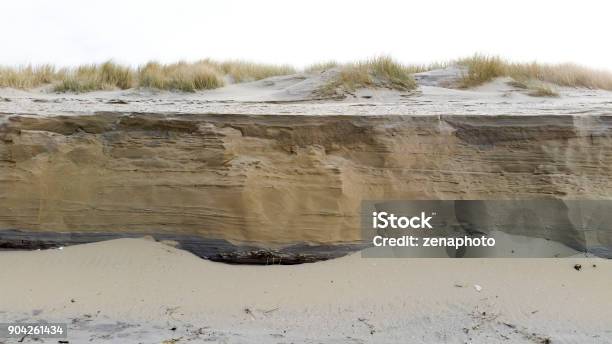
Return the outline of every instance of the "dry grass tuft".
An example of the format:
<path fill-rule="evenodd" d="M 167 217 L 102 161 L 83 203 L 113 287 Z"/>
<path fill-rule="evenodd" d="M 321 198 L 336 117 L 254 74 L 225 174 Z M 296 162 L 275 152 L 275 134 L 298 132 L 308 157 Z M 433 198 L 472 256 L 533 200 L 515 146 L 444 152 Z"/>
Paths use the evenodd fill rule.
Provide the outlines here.
<path fill-rule="evenodd" d="M 414 69 L 408 66 L 402 65 L 391 58 L 386 56 L 382 56 L 359 62 L 341 65 L 338 75 L 318 90 L 319 95 L 326 97 L 335 97 L 342 96 L 346 93 L 351 93 L 360 88 L 371 87 L 393 89 L 403 91 L 412 90 L 417 87 L 416 83 L 413 77 Z"/>
<path fill-rule="evenodd" d="M 411 74 L 424 72 L 429 71 L 436 69 L 440 69 L 448 67 L 449 63 L 438 62 L 433 63 L 417 65 L 419 64 L 403 65 L 404 70 Z M 333 68 L 345 66 L 335 61 L 326 61 L 313 64 L 303 69 L 305 73 L 311 73 L 322 72 Z M 382 57 L 385 59 L 391 59 L 388 57 Z"/>
<path fill-rule="evenodd" d="M 510 81 L 509 80 L 508 84 L 514 87 L 528 91 L 527 94 L 531 96 L 538 97 L 558 97 L 559 95 L 549 84 L 535 80 L 523 79 L 516 80 L 514 79 Z"/>
<path fill-rule="evenodd" d="M 565 64 L 549 65 L 533 63 L 525 64 L 512 63 L 514 64 L 508 64 L 508 75 L 514 78 L 530 78 L 562 86 L 573 87 L 582 87 L 592 89 L 597 89 L 612 90 L 612 73 L 605 71 L 592 69 L 574 64 Z"/>
<path fill-rule="evenodd" d="M 222 77 L 216 70 L 206 63 L 198 63 L 190 64 L 183 62 L 165 65 L 160 64 L 156 62 L 150 62 L 145 65 L 140 67 L 138 71 L 139 86 L 144 87 L 169 90 L 178 90 L 186 92 L 195 92 L 196 90 L 211 89 L 217 88 L 223 86 L 224 82 Z"/>
<path fill-rule="evenodd" d="M 134 73 L 130 68 L 119 65 L 111 61 L 108 61 L 100 65 L 85 65 L 72 69 L 61 70 L 58 74 L 59 83 L 54 86 L 54 91 L 59 92 L 74 92 L 78 93 L 99 90 L 108 90 L 117 88 L 122 89 L 127 89 L 135 86 Z"/>
<path fill-rule="evenodd" d="M 233 82 L 237 83 L 260 80 L 270 77 L 282 75 L 287 75 L 296 73 L 295 68 L 289 65 L 279 65 L 256 63 L 238 60 L 219 62 L 212 60 L 203 60 L 198 63 L 205 63 L 218 70 L 221 74 L 229 76 Z"/>
<path fill-rule="evenodd" d="M 54 81 L 56 73 L 55 66 L 47 65 L 33 66 L 30 65 L 16 68 L 0 67 L 0 87 L 9 87 L 19 89 L 28 89 L 35 88 Z"/>
<path fill-rule="evenodd" d="M 228 77 L 234 82 L 254 81 L 273 76 L 291 74 L 296 72 L 293 67 L 286 65 L 277 65 L 253 63 L 242 61 L 231 61 L 219 62 L 211 60 L 203 60 L 193 63 L 181 62 L 170 64 L 162 64 L 155 62 L 150 62 L 136 69 L 120 65 L 110 61 L 98 65 L 94 64 L 56 70 L 54 66 L 46 65 L 35 67 L 30 66 L 17 68 L 0 68 L 0 87 L 10 87 L 22 89 L 28 89 L 52 83 L 55 92 L 74 92 L 79 93 L 99 90 L 124 89 L 135 87 L 143 87 L 190 92 L 198 90 L 219 88 L 224 85 L 224 77 Z"/>
<path fill-rule="evenodd" d="M 164 65 L 155 62 L 151 62 L 139 68 L 138 72 L 139 78 L 139 86 L 144 87 L 172 90 L 179 90 L 189 92 L 193 92 L 197 90 L 218 88 L 224 85 L 224 75 L 230 78 L 235 83 L 258 80 L 273 76 L 291 74 L 296 72 L 291 66 L 261 64 L 238 61 L 219 62 L 207 59 L 192 63 L 180 62 L 172 64 Z"/>
<path fill-rule="evenodd" d="M 450 64 L 447 62 L 433 62 L 435 63 L 425 64 L 413 64 L 405 66 L 406 70 L 410 72 L 412 74 L 425 72 L 438 69 L 442 69 L 447 68 Z"/>
<path fill-rule="evenodd" d="M 460 81 L 459 88 L 467 88 L 480 85 L 490 81 L 498 77 L 505 76 L 507 72 L 506 64 L 505 61 L 498 57 L 491 57 L 483 55 L 474 55 L 473 57 L 461 59 L 457 61 L 457 64 L 463 66 L 467 67 L 467 72 Z"/>
<path fill-rule="evenodd" d="M 99 68 L 99 80 L 101 84 L 111 85 L 121 89 L 128 89 L 134 86 L 135 79 L 133 71 L 128 67 L 121 66 L 109 61 L 102 64 Z"/>
<path fill-rule="evenodd" d="M 488 82 L 497 77 L 507 76 L 517 80 L 536 80 L 542 82 L 549 83 L 561 86 L 574 87 L 581 87 L 593 89 L 597 89 L 612 90 L 612 73 L 605 71 L 595 70 L 573 64 L 564 64 L 552 65 L 533 63 L 511 63 L 499 57 L 495 57 L 477 54 L 472 57 L 458 60 L 455 62 L 459 65 L 467 67 L 467 72 L 463 77 L 459 85 L 460 88 L 466 88 L 480 85 L 484 83 Z"/>

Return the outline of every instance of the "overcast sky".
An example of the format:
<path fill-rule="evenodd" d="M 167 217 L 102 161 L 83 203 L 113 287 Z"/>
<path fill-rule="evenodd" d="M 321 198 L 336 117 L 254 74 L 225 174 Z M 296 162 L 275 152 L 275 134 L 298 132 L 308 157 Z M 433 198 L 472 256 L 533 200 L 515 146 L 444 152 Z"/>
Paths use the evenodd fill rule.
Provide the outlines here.
<path fill-rule="evenodd" d="M 64 65 L 104 61 L 111 58 L 121 63 L 138 64 L 152 59 L 164 62 L 210 57 L 219 59 L 236 58 L 265 62 L 288 63 L 301 66 L 317 61 L 333 59 L 343 62 L 388 53 L 403 62 L 424 62 L 456 58 L 477 52 L 500 55 L 514 60 L 527 61 L 562 62 L 571 61 L 595 67 L 612 70 L 612 8 L 611 1 L 482 0 L 360 1 L 310 0 L 306 1 L 230 0 L 179 0 L 167 1 L 145 0 L 52 0 L 1 0 L 0 5 L 0 64 L 53 63 Z"/>

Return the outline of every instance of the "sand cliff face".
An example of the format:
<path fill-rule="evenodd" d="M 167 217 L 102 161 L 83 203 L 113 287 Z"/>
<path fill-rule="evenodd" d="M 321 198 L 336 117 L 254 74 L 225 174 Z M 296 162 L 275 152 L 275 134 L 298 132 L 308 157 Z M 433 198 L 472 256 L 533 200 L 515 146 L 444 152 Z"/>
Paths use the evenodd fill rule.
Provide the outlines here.
<path fill-rule="evenodd" d="M 360 202 L 365 199 L 609 199 L 612 194 L 612 116 L 386 116 L 181 115 L 98 113 L 94 115 L 45 117 L 13 116 L 0 125 L 0 229 L 37 232 L 104 233 L 156 233 L 174 237 L 201 237 L 274 247 L 299 243 L 326 245 L 357 242 L 360 238 L 359 223 Z M 607 236 L 598 239 L 603 245 L 612 245 L 612 240 Z"/>

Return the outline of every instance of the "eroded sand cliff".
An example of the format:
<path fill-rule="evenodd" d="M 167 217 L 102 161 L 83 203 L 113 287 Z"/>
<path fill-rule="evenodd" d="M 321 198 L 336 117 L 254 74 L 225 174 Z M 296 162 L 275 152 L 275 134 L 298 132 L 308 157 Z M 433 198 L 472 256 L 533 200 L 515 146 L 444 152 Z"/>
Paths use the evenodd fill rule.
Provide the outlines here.
<path fill-rule="evenodd" d="M 31 92 L 1 89 L 0 96 L 0 247 L 17 248 L 49 247 L 129 236 L 153 235 L 158 240 L 171 240 L 202 257 L 226 261 L 257 263 L 294 263 L 334 257 L 361 248 L 360 209 L 361 200 L 493 200 L 516 199 L 598 200 L 611 198 L 610 178 L 612 166 L 612 92 L 559 87 L 560 98 L 533 98 L 503 78 L 470 90 L 445 89 L 446 80 L 457 76 L 457 70 L 416 74 L 419 89 L 405 93 L 383 89 L 361 89 L 343 99 L 314 100 L 313 95 L 324 82 L 327 74 L 298 74 L 227 86 L 217 90 L 190 94 L 139 89 L 78 94 L 56 94 L 44 89 Z M 543 231 L 513 233 L 555 240 L 582 251 L 596 249 L 601 256 L 612 256 L 612 234 L 606 227 L 556 235 Z"/>
<path fill-rule="evenodd" d="M 611 193 L 610 177 L 612 166 L 612 117 L 603 115 L 489 116 L 325 116 L 120 113 L 99 113 L 92 115 L 52 116 L 8 115 L 0 129 L 0 229 L 30 232 L 47 232 L 51 238 L 59 232 L 72 233 L 62 238 L 66 243 L 95 240 L 96 233 L 101 236 L 155 234 L 160 238 L 182 241 L 183 246 L 201 255 L 211 257 L 200 240 L 218 239 L 232 247 L 214 253 L 223 255 L 235 251 L 234 245 L 250 245 L 272 249 L 305 244 L 321 247 L 313 256 L 326 257 L 341 254 L 344 250 L 328 250 L 325 245 L 356 244 L 360 240 L 359 221 L 360 202 L 365 199 L 608 199 Z M 4 245 L 32 238 L 14 234 L 4 234 Z M 308 249 L 294 250 L 288 261 L 302 254 L 310 256 Z M 601 245 L 612 245 L 610 235 L 602 235 L 598 240 Z M 46 240 L 42 234 L 33 239 L 41 244 Z"/>

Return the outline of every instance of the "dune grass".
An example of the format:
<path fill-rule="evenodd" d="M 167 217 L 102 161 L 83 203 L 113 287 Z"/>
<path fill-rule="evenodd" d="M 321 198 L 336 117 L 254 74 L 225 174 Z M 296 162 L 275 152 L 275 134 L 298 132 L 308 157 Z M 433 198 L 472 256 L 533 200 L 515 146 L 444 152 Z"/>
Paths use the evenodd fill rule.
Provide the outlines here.
<path fill-rule="evenodd" d="M 192 92 L 203 89 L 212 89 L 223 86 L 223 80 L 221 75 L 208 65 L 196 63 L 190 64 L 182 62 L 164 65 L 154 62 L 150 62 L 136 70 L 110 62 L 99 65 L 93 65 L 81 66 L 66 72 L 54 89 L 58 92 L 86 92 L 98 90 L 121 89 L 128 89 L 136 86 L 141 87 Z"/>
<path fill-rule="evenodd" d="M 150 62 L 138 69 L 138 83 L 140 87 L 145 87 L 170 90 L 179 90 L 189 92 L 193 92 L 197 90 L 218 88 L 225 84 L 224 78 L 228 77 L 230 81 L 236 83 L 259 80 L 273 76 L 292 74 L 296 72 L 293 67 L 285 65 L 260 64 L 237 60 L 221 62 L 207 59 L 192 63 L 182 62 L 164 65 L 154 62 Z"/>
<path fill-rule="evenodd" d="M 208 64 L 213 68 L 217 69 L 221 74 L 226 75 L 231 78 L 233 82 L 238 83 L 259 80 L 275 76 L 293 74 L 297 72 L 295 68 L 289 65 L 280 65 L 257 63 L 239 60 L 224 61 L 222 62 L 211 60 L 203 60 L 198 63 Z"/>
<path fill-rule="evenodd" d="M 526 90 L 528 95 L 536 97 L 559 97 L 558 91 L 555 91 L 551 85 L 537 80 L 523 79 L 519 79 L 517 80 L 514 79 L 508 82 L 508 84 L 516 88 Z"/>
<path fill-rule="evenodd" d="M 596 70 L 573 64 L 558 64 L 554 65 L 534 63 L 512 63 L 499 57 L 482 55 L 477 54 L 471 57 L 457 60 L 456 63 L 467 68 L 467 72 L 462 78 L 459 84 L 459 88 L 467 88 L 477 86 L 490 81 L 498 77 L 510 77 L 519 82 L 534 80 L 561 86 L 574 87 L 581 87 L 593 89 L 597 89 L 612 90 L 612 73 L 605 71 Z M 540 90 L 545 86 L 539 85 Z M 538 94 L 547 93 L 543 91 Z"/>
<path fill-rule="evenodd" d="M 569 63 L 553 65 L 549 65 L 533 63 L 527 64 L 520 64 L 514 63 L 509 65 L 509 74 L 514 78 L 529 78 L 538 80 L 561 86 L 574 87 L 580 87 L 594 89 L 612 90 L 612 73 L 605 71 L 592 69 L 578 65 Z"/>
<path fill-rule="evenodd" d="M 51 65 L 47 65 L 33 66 L 30 65 L 13 68 L 5 67 L 0 67 L 0 87 L 9 87 L 19 89 L 29 89 L 34 88 L 53 82 L 57 73 L 55 67 Z"/>
<path fill-rule="evenodd" d="M 315 71 L 321 68 L 327 68 L 331 67 L 339 69 L 337 75 L 319 89 L 317 93 L 321 96 L 326 97 L 342 97 L 347 93 L 351 93 L 360 88 L 372 87 L 377 88 L 385 88 L 403 91 L 413 90 L 418 86 L 412 75 L 415 71 L 414 67 L 407 66 L 400 63 L 387 56 L 382 56 L 362 61 L 335 66 L 331 63 L 327 63 L 311 66 L 308 70 Z"/>
<path fill-rule="evenodd" d="M 58 82 L 54 87 L 54 91 L 59 92 L 74 92 L 79 93 L 100 90 L 108 90 L 117 88 L 122 89 L 129 89 L 135 86 L 134 72 L 128 67 L 119 65 L 111 61 L 98 65 L 85 65 L 72 69 L 68 69 L 60 70 L 57 76 Z"/>
<path fill-rule="evenodd" d="M 467 88 L 480 85 L 507 74 L 507 65 L 505 61 L 498 57 L 493 57 L 481 55 L 474 55 L 473 57 L 461 59 L 457 61 L 458 65 L 466 67 L 467 71 L 460 81 L 459 88 Z"/>
<path fill-rule="evenodd" d="M 317 73 L 325 71 L 339 66 L 340 64 L 336 61 L 330 60 L 328 61 L 320 62 L 312 64 L 304 68 L 304 72 L 309 73 Z"/>
<path fill-rule="evenodd" d="M 58 69 L 51 65 L 11 67 L 0 67 L 0 87 L 8 87 L 20 89 L 30 89 L 48 85 L 56 92 L 86 92 L 100 90 L 125 89 L 138 87 L 189 92 L 218 88 L 227 83 L 236 83 L 259 80 L 269 77 L 297 73 L 296 69 L 288 65 L 279 65 L 256 63 L 238 60 L 222 61 L 206 59 L 194 62 L 182 62 L 167 64 L 151 62 L 135 68 L 108 61 L 101 64 L 84 65 L 72 68 Z M 304 73 L 319 73 L 333 69 L 331 79 L 316 92 L 319 96 L 331 97 L 342 96 L 364 87 L 393 89 L 403 91 L 414 90 L 417 86 L 412 74 L 455 65 L 463 66 L 467 69 L 456 87 L 465 88 L 477 86 L 492 80 L 497 77 L 511 77 L 517 82 L 525 85 L 532 95 L 543 96 L 554 96 L 556 92 L 551 85 L 597 89 L 612 90 L 612 72 L 595 70 L 573 64 L 550 65 L 535 63 L 512 63 L 499 57 L 475 54 L 474 56 L 445 63 L 436 63 L 428 65 L 404 65 L 387 56 L 383 56 L 352 63 L 341 63 L 330 61 L 314 64 L 304 69 Z"/>
<path fill-rule="evenodd" d="M 168 90 L 178 90 L 186 92 L 195 92 L 196 90 L 213 89 L 223 86 L 224 82 L 222 75 L 216 69 L 205 63 L 193 63 L 191 64 L 184 62 L 163 65 L 156 62 L 150 62 L 138 69 L 138 74 L 139 86 L 143 87 Z"/>
<path fill-rule="evenodd" d="M 232 61 L 216 61 L 207 59 L 191 63 L 185 62 L 162 64 L 155 62 L 150 62 L 135 68 L 125 66 L 109 61 L 99 64 L 82 65 L 77 67 L 58 69 L 50 65 L 16 67 L 0 67 L 0 87 L 10 87 L 20 89 L 30 89 L 50 84 L 55 92 L 72 92 L 79 93 L 100 90 L 125 89 L 136 87 L 142 87 L 189 92 L 194 92 L 198 90 L 212 89 L 224 86 L 226 78 L 235 83 L 258 80 L 273 76 L 297 73 L 293 67 L 285 65 L 262 64 L 236 60 Z"/>

